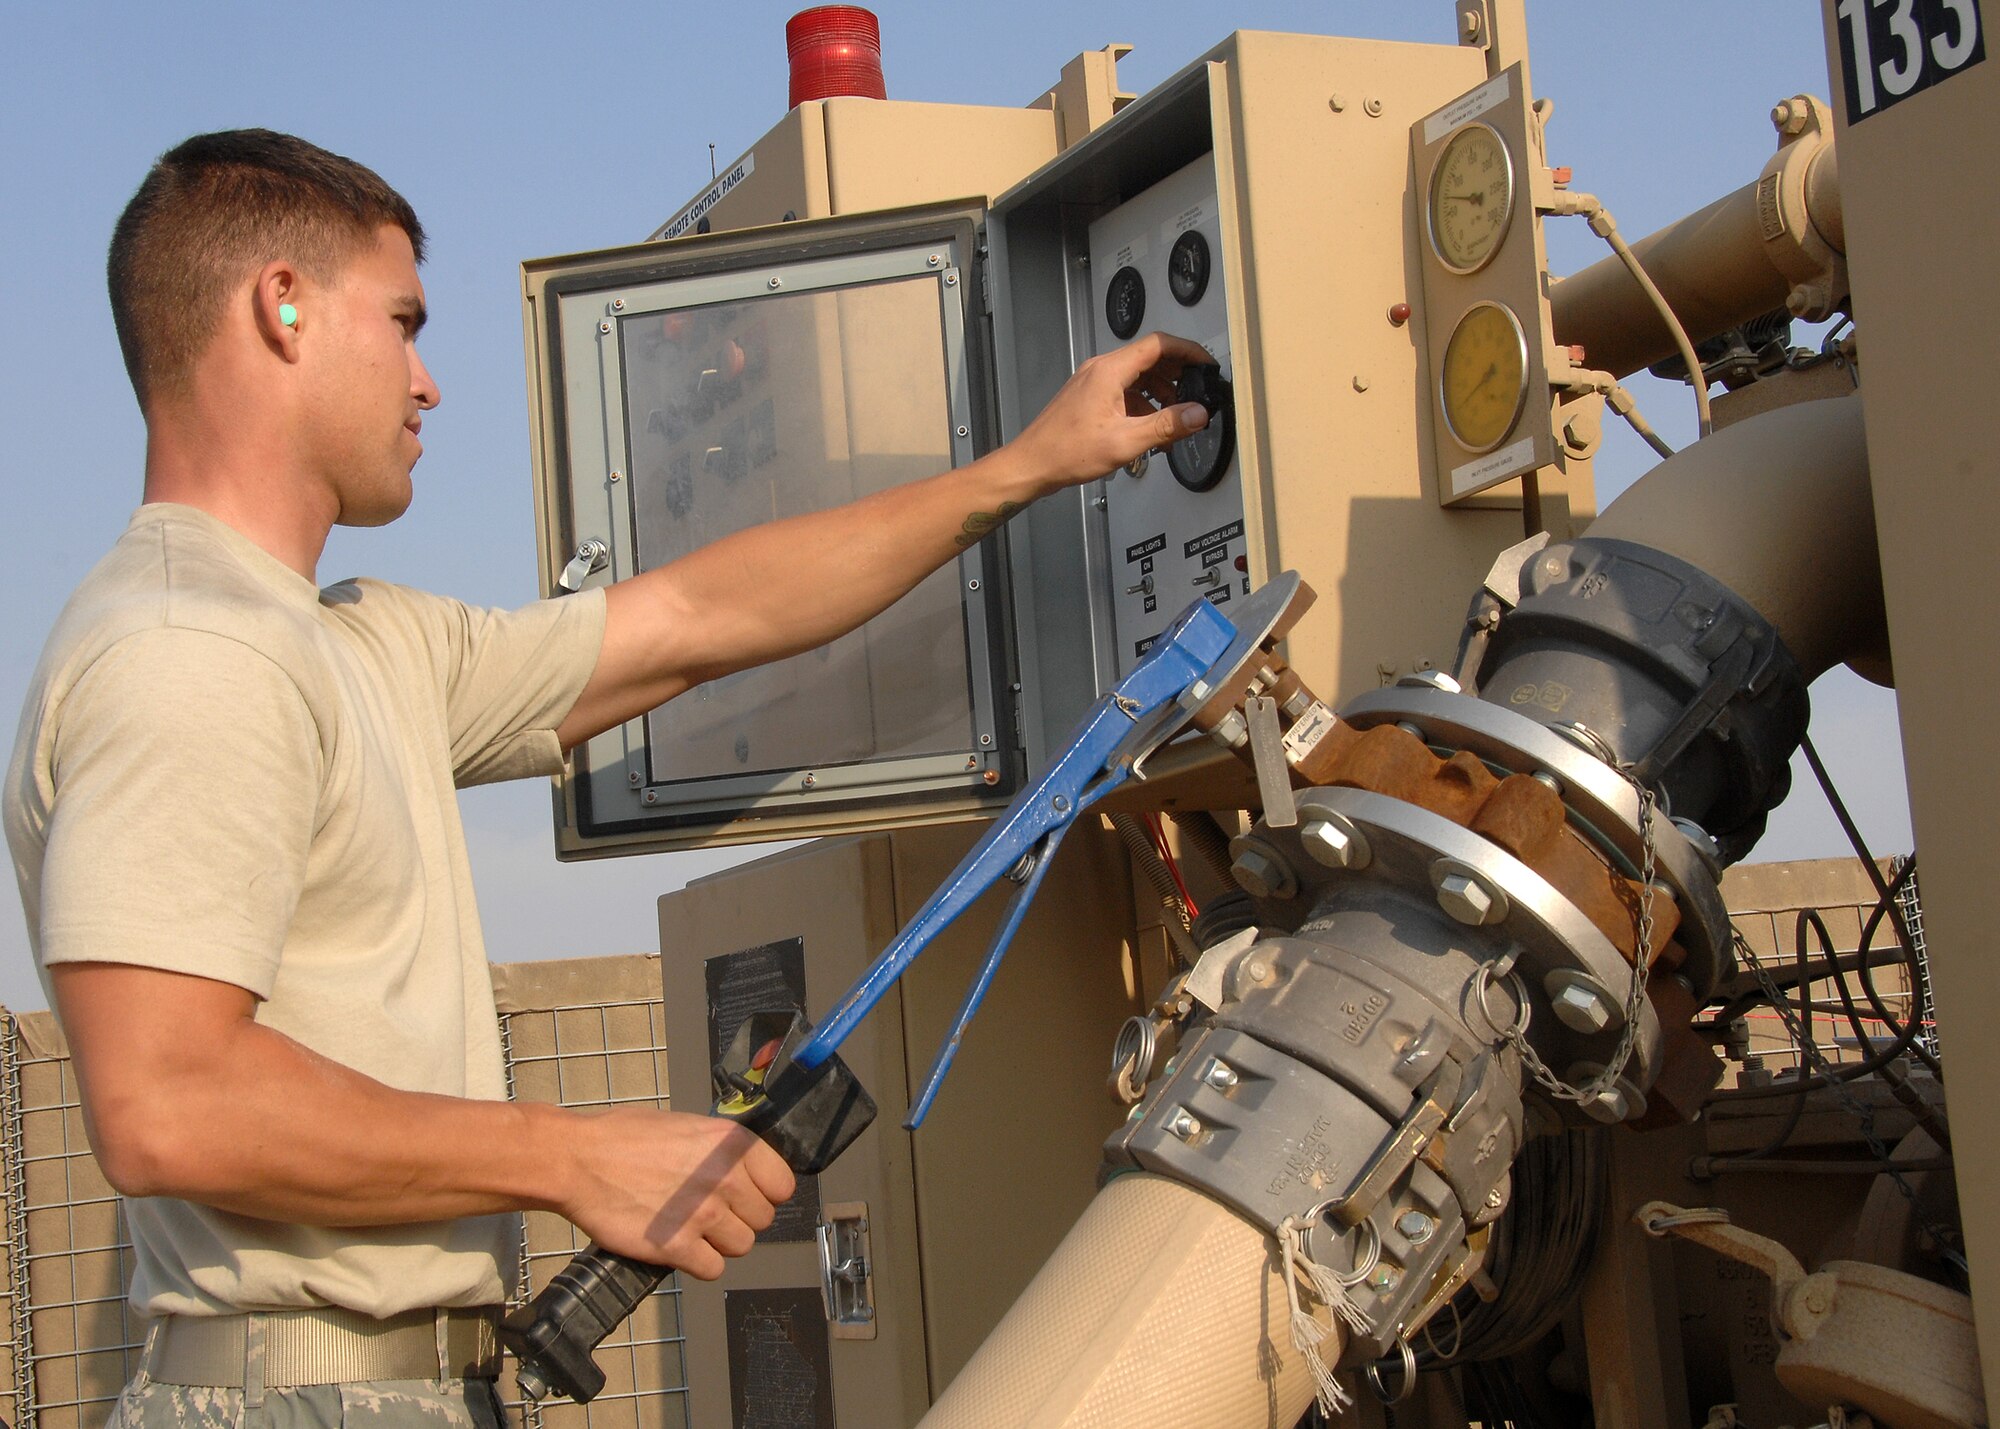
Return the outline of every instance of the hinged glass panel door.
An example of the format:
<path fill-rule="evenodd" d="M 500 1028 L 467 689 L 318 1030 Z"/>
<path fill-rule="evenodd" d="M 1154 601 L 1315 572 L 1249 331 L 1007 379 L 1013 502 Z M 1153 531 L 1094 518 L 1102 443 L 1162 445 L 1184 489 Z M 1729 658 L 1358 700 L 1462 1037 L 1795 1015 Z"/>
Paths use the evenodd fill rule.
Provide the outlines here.
<path fill-rule="evenodd" d="M 843 504 L 968 462 L 986 443 L 985 364 L 967 351 L 978 278 L 974 216 L 933 211 L 929 221 L 833 220 L 529 265 L 527 311 L 546 406 L 542 412 L 544 579 L 585 588 L 663 566 L 734 531 Z M 581 750 L 559 814 L 567 853 L 787 837 L 900 823 L 1002 799 L 1018 781 L 1018 754 L 1008 704 L 1000 561 L 985 542 L 937 572 L 874 621 L 815 650 L 704 684 Z M 600 569 L 577 557 L 592 540 L 605 549 Z"/>

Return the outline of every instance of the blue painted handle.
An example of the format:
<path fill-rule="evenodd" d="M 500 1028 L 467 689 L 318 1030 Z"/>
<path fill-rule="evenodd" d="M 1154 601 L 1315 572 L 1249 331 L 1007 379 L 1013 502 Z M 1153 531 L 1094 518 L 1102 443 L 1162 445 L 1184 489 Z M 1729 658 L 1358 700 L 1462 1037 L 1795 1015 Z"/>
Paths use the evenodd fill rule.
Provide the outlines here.
<path fill-rule="evenodd" d="M 1106 790 L 1093 787 L 1135 726 L 1187 694 L 1231 647 L 1237 635 L 1234 625 L 1206 600 L 1198 600 L 1163 633 L 1116 689 L 1097 703 L 1043 777 L 1020 795 L 794 1054 L 795 1063 L 811 1069 L 827 1059 L 936 935 L 1053 832 L 1066 828 L 1080 810 Z M 975 996 L 962 1011 L 957 1036 L 977 1004 Z M 1004 938 L 988 956 L 995 967 L 1006 946 Z M 1115 769 L 1107 777 L 1113 782 L 1122 780 L 1127 770 Z M 990 982 L 990 967 L 981 977 Z"/>

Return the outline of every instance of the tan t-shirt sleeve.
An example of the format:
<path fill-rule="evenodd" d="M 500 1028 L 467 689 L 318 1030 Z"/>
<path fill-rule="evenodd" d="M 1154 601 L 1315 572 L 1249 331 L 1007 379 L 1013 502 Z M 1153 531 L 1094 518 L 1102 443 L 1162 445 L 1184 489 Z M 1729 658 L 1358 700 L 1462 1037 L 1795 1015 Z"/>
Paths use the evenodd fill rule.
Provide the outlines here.
<path fill-rule="evenodd" d="M 604 638 L 605 602 L 601 589 L 510 610 L 488 609 L 428 596 L 433 624 L 442 636 L 446 714 L 455 783 L 463 786 L 560 772 L 563 755 L 554 730 L 568 714 L 594 671 Z"/>
<path fill-rule="evenodd" d="M 79 960 L 128 963 L 219 979 L 267 997 L 304 879 L 317 806 L 322 754 L 317 728 L 295 683 L 265 656 L 237 639 L 197 630 L 158 627 L 125 637 L 93 661 L 64 698 L 52 761 L 53 790 L 41 884 L 41 952 L 45 965 Z"/>

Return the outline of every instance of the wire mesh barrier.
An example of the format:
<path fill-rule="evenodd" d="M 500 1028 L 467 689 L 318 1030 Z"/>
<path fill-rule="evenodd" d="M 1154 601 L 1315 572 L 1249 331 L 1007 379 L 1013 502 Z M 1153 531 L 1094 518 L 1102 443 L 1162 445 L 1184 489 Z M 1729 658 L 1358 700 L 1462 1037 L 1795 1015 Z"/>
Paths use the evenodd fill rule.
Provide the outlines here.
<path fill-rule="evenodd" d="M 496 966 L 493 971 L 512 1100 L 554 1102 L 580 1109 L 632 1106 L 669 1107 L 668 1071 L 658 956 L 635 956 Z M 503 1403 L 531 1429 L 676 1429 L 687 1424 L 685 1363 L 677 1276 L 671 1275 L 594 1352 L 606 1376 L 606 1387 L 586 1406 L 555 1398 L 536 1405 L 518 1395 L 510 1357 L 500 1385 Z M 583 1236 L 558 1215 L 528 1213 L 519 1281 L 528 1296 L 538 1291 L 586 1244 Z"/>
<path fill-rule="evenodd" d="M 8 1422 L 20 1429 L 95 1429 L 102 1424 L 144 1338 L 144 1323 L 129 1310 L 124 1294 L 131 1270 L 131 1252 L 118 1197 L 99 1170 L 86 1141 L 77 1086 L 59 1031 L 49 1013 L 6 1015 L 1 1143 L 6 1153 L 8 1342 L 0 1354 L 11 1390 Z"/>
<path fill-rule="evenodd" d="M 1911 940 L 1914 960 L 1918 975 L 1917 1001 L 1916 1006 L 1920 1030 L 1916 1039 L 1933 1057 L 1941 1056 L 1941 1044 L 1937 1033 L 1932 992 L 1928 946 L 1924 926 L 1918 880 L 1914 873 L 1906 874 L 1910 859 L 1905 856 L 1891 860 L 1890 872 L 1902 885 L 1896 897 L 1904 925 Z"/>
<path fill-rule="evenodd" d="M 118 1198 L 99 1170 L 85 1139 L 77 1087 L 60 1031 L 49 1012 L 14 1014 L 0 1008 L 0 1194 L 5 1194 L 0 1243 L 0 1419 L 15 1429 L 100 1429 L 137 1361 L 147 1325 L 125 1302 L 133 1255 Z M 586 1108 L 668 1105 L 668 1080 L 657 956 L 638 955 L 496 966 L 493 971 L 511 1098 Z M 678 1281 L 672 1276 L 596 1353 L 608 1376 L 605 1391 L 586 1407 L 560 1401 L 538 1406 L 521 1401 L 509 1360 L 500 1388 L 511 1422 L 525 1429 L 674 1429 L 687 1423 Z M 539 1290 L 583 1243 L 575 1229 L 553 1213 L 526 1216 L 519 1282 L 527 1293 Z"/>

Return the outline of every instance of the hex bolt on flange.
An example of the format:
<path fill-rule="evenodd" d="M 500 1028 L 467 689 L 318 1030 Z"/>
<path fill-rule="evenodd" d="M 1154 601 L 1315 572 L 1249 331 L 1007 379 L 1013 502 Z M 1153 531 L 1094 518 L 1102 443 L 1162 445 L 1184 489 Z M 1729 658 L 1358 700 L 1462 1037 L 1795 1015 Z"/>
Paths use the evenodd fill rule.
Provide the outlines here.
<path fill-rule="evenodd" d="M 1410 1245 L 1419 1245 L 1428 1240 L 1434 1230 L 1434 1223 L 1430 1217 L 1417 1210 L 1411 1210 L 1403 1213 L 1396 1221 L 1396 1229 Z"/>
<path fill-rule="evenodd" d="M 1647 1102 L 1644 1094 L 1630 1081 L 1622 1077 L 1592 1100 L 1581 1104 L 1581 1109 L 1593 1119 L 1606 1124 L 1617 1124 L 1644 1114 Z M 1566 1070 L 1565 1079 L 1572 1087 L 1584 1087 L 1595 1081 L 1604 1071 L 1602 1065 L 1588 1061 L 1575 1063 Z"/>
<path fill-rule="evenodd" d="M 1167 1122 L 1167 1131 L 1185 1141 L 1192 1141 L 1201 1133 L 1202 1127 L 1199 1119 L 1183 1107 L 1176 1109 Z"/>
<path fill-rule="evenodd" d="M 1254 897 L 1276 899 L 1286 899 L 1295 895 L 1298 889 L 1296 877 L 1290 866 L 1277 851 L 1257 840 L 1240 837 L 1233 846 L 1232 875 L 1238 885 Z"/>
<path fill-rule="evenodd" d="M 1219 1059 L 1213 1059 L 1202 1075 L 1202 1081 L 1212 1089 L 1226 1092 L 1236 1087 L 1240 1079 L 1234 1069 Z"/>
<path fill-rule="evenodd" d="M 1474 869 L 1454 859 L 1439 859 L 1431 868 L 1430 875 L 1439 905 L 1447 914 L 1460 923 L 1475 927 L 1497 924 L 1508 916 L 1509 905 L 1506 895 Z"/>
<path fill-rule="evenodd" d="M 1308 855 L 1325 867 L 1351 870 L 1358 870 L 1367 866 L 1373 853 L 1365 836 L 1350 820 L 1337 815 L 1308 817 L 1300 829 L 1300 840 Z"/>
<path fill-rule="evenodd" d="M 1567 968 L 1559 968 L 1550 972 L 1544 980 L 1544 989 L 1548 994 L 1554 1014 L 1569 1029 L 1583 1035 L 1594 1035 L 1623 1022 L 1623 1010 L 1611 992 L 1593 976 Z"/>
<path fill-rule="evenodd" d="M 1366 1282 L 1371 1289 L 1382 1292 L 1386 1292 L 1394 1288 L 1401 1278 L 1401 1272 L 1394 1267 L 1386 1264 L 1382 1264 L 1375 1267 L 1368 1276 Z"/>

